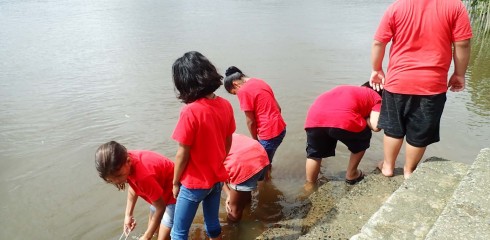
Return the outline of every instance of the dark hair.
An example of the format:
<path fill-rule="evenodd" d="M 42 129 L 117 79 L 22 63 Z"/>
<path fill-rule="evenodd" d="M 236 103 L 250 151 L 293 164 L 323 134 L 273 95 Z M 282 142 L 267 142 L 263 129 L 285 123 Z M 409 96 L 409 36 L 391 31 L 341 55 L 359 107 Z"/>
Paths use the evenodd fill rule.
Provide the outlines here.
<path fill-rule="evenodd" d="M 222 85 L 221 81 L 223 77 L 218 73 L 215 67 L 207 58 L 197 51 L 192 51 L 186 53 L 175 61 L 172 67 L 174 85 L 176 90 L 178 91 L 177 98 L 182 100 L 185 103 L 191 103 L 212 93 Z"/>
<path fill-rule="evenodd" d="M 360 86 L 362 87 L 366 87 L 370 88 L 379 94 L 379 96 L 382 96 L 382 94 L 384 90 L 382 89 L 378 91 L 377 91 L 370 86 L 369 81 L 366 82 Z"/>
<path fill-rule="evenodd" d="M 226 71 L 224 81 L 223 79 L 225 89 L 230 93 L 230 92 L 233 88 L 233 81 L 238 80 L 245 76 L 242 72 L 241 70 L 234 66 L 230 66 Z"/>
<path fill-rule="evenodd" d="M 98 173 L 100 177 L 109 183 L 107 177 L 111 176 L 116 172 L 121 169 L 122 165 L 126 163 L 128 154 L 126 148 L 122 145 L 114 141 L 111 141 L 101 145 L 96 151 L 95 158 L 95 166 Z M 121 184 L 113 184 L 120 190 L 125 190 L 125 183 Z"/>

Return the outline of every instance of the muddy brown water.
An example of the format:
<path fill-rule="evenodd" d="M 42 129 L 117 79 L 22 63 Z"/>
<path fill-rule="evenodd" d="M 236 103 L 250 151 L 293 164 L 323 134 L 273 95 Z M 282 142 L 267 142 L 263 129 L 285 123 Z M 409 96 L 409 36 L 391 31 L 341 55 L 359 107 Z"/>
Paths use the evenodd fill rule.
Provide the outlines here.
<path fill-rule="evenodd" d="M 223 221 L 225 236 L 230 239 L 250 239 L 300 205 L 296 199 L 301 193 L 304 180 L 305 137 L 303 123 L 307 109 L 316 96 L 339 84 L 361 84 L 368 79 L 370 72 L 370 46 L 374 32 L 384 10 L 392 1 L 368 0 L 252 1 L 119 1 L 2 0 L 0 4 L 0 146 L 0 215 L 0 239 L 117 239 L 121 233 L 126 195 L 98 178 L 93 163 L 94 152 L 97 146 L 109 140 L 119 141 L 131 149 L 150 149 L 174 158 L 177 145 L 170 137 L 182 105 L 175 97 L 171 77 L 171 64 L 186 51 L 199 50 L 223 72 L 230 65 L 237 65 L 248 75 L 264 79 L 273 87 L 287 123 L 287 135 L 274 160 L 273 181 L 255 199 L 242 224 L 230 225 Z M 490 62 L 487 47 L 474 48 L 466 91 L 459 93 L 449 93 L 441 127 L 441 142 L 430 146 L 425 157 L 434 156 L 471 163 L 481 148 L 488 147 L 490 132 Z M 322 177 L 328 180 L 342 180 L 349 151 L 339 143 L 336 156 L 323 161 Z M 374 134 L 371 146 L 359 168 L 370 173 L 382 155 L 382 133 Z M 238 132 L 247 133 L 244 114 L 239 110 L 237 98 L 220 89 L 216 93 L 230 100 L 235 110 Z M 139 225 L 134 234 L 141 234 L 145 229 L 148 211 L 146 203 L 140 200 L 135 213 Z M 191 236 L 197 240 L 203 237 L 202 217 L 198 212 Z M 404 164 L 400 157 L 398 167 Z"/>

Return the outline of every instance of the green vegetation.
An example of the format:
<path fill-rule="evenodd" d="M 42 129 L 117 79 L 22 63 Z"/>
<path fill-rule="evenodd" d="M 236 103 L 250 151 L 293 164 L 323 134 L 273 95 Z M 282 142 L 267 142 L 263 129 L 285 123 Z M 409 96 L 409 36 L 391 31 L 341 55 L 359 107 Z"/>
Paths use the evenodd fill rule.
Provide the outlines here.
<path fill-rule="evenodd" d="M 466 0 L 465 2 L 471 18 L 473 29 L 475 33 L 485 35 L 489 34 L 490 30 L 490 0 Z"/>

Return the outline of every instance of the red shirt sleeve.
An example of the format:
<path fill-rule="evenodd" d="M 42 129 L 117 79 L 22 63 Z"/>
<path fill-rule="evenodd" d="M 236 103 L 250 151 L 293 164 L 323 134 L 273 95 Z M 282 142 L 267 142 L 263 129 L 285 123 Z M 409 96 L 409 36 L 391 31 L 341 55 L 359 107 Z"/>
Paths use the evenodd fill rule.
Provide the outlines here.
<path fill-rule="evenodd" d="M 172 138 L 178 142 L 182 144 L 190 146 L 194 141 L 195 135 L 194 137 L 196 131 L 194 131 L 195 125 L 194 127 L 195 118 L 191 111 L 189 107 L 186 106 L 182 108 L 179 119 L 173 133 Z"/>
<path fill-rule="evenodd" d="M 459 6 L 458 11 L 456 15 L 455 21 L 452 28 L 452 38 L 453 42 L 458 41 L 466 40 L 471 38 L 472 37 L 472 33 L 470 21 L 469 16 L 463 3 L 459 1 Z"/>
<path fill-rule="evenodd" d="M 374 39 L 381 42 L 386 43 L 390 42 L 393 36 L 394 32 L 392 21 L 392 7 L 390 6 L 385 12 L 382 18 L 374 37 Z"/>

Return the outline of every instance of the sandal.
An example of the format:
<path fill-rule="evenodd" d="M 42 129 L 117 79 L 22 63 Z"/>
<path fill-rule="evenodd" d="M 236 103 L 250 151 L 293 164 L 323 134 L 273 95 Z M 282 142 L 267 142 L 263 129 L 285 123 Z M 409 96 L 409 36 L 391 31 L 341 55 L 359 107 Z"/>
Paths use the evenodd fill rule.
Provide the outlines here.
<path fill-rule="evenodd" d="M 359 170 L 360 174 L 359 177 L 355 178 L 357 179 L 351 179 L 353 180 L 346 179 L 345 182 L 350 185 L 353 185 L 363 180 L 365 176 L 361 170 Z"/>

